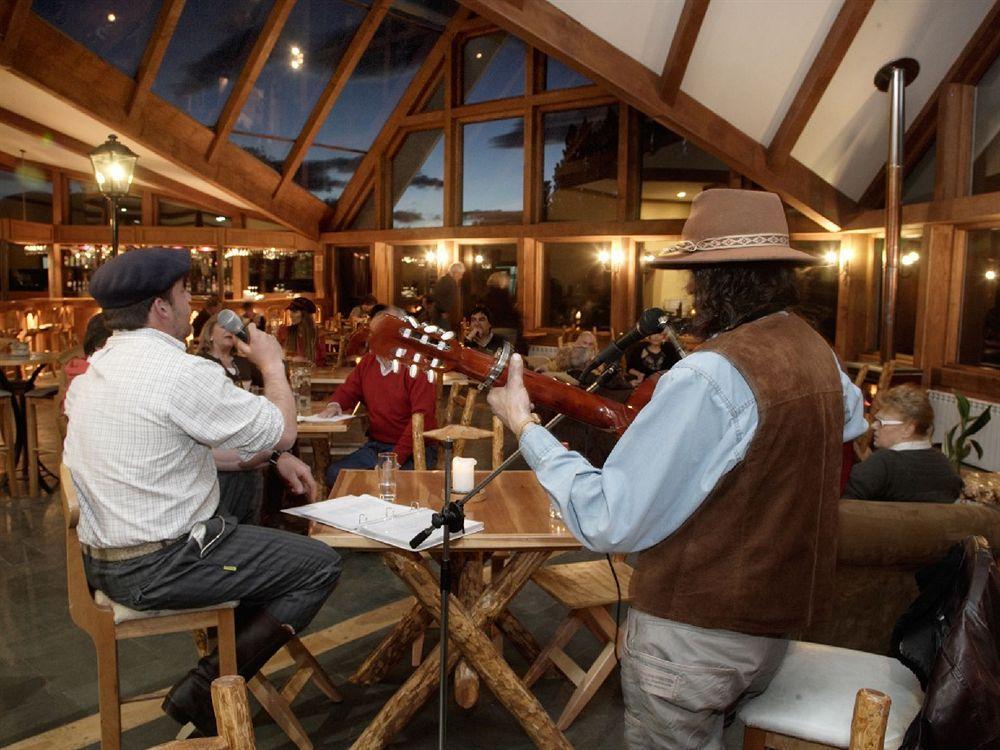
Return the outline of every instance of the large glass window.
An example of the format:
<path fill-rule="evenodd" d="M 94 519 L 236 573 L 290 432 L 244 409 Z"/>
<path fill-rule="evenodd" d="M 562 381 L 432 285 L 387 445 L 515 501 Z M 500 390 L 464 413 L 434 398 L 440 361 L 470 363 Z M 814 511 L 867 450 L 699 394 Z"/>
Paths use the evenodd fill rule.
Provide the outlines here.
<path fill-rule="evenodd" d="M 586 109 L 547 113 L 543 119 L 544 152 L 542 218 L 548 221 L 573 220 L 614 220 L 617 216 L 618 184 L 617 180 L 618 154 L 618 105 L 611 105 Z"/>
<path fill-rule="evenodd" d="M 104 195 L 100 193 L 95 182 L 85 182 L 68 179 L 69 224 L 78 225 L 101 225 L 108 224 L 110 220 L 108 213 L 110 205 Z M 140 225 L 142 220 L 141 196 L 129 195 L 118 201 L 118 225 Z"/>
<path fill-rule="evenodd" d="M 914 351 L 916 324 L 916 311 L 921 277 L 926 255 L 922 233 L 918 231 L 905 233 L 900 242 L 894 328 L 894 348 L 896 353 L 912 355 Z M 880 347 L 882 284 L 882 270 L 884 266 L 885 243 L 883 238 L 876 238 L 874 242 L 875 254 L 875 288 L 878 294 L 877 303 L 875 350 Z"/>
<path fill-rule="evenodd" d="M 974 194 L 1000 191 L 1000 58 L 998 58 L 980 81 L 976 89 L 975 126 L 973 145 L 972 190 Z"/>
<path fill-rule="evenodd" d="M 544 243 L 544 270 L 542 277 L 546 286 L 543 290 L 542 325 L 548 327 L 572 327 L 608 329 L 610 325 L 612 243 Z"/>
<path fill-rule="evenodd" d="M 365 8 L 342 0 L 298 0 L 284 25 L 281 34 L 240 115 L 238 128 L 251 134 L 264 134 L 294 141 L 365 15 Z"/>
<path fill-rule="evenodd" d="M 435 245 L 393 246 L 394 280 L 395 284 L 393 303 L 403 309 L 409 311 L 414 311 L 422 307 L 424 299 L 429 296 L 438 276 L 437 250 Z"/>
<path fill-rule="evenodd" d="M 518 277 L 517 258 L 517 245 L 513 243 L 491 244 L 460 245 L 460 256 L 468 271 L 463 277 L 463 292 L 468 294 L 470 304 L 464 305 L 468 310 L 472 305 L 486 302 L 486 293 L 491 286 L 505 289 L 512 300 L 516 298 Z"/>
<path fill-rule="evenodd" d="M 960 332 L 959 363 L 986 366 L 1000 369 L 1000 285 L 1000 229 L 968 231 L 965 265 Z"/>
<path fill-rule="evenodd" d="M 926 202 L 933 200 L 935 185 L 936 151 L 936 142 L 932 144 L 904 181 L 902 188 L 902 203 L 906 205 L 917 203 Z"/>
<path fill-rule="evenodd" d="M 232 226 L 232 218 L 228 216 L 185 204 L 164 199 L 158 199 L 158 226 L 174 226 L 221 227 Z"/>
<path fill-rule="evenodd" d="M 375 202 L 374 189 L 373 189 L 363 203 L 348 228 L 351 230 L 372 229 L 376 228 L 377 219 Z"/>
<path fill-rule="evenodd" d="M 639 292 L 641 310 L 656 306 L 674 317 L 690 318 L 693 310 L 693 297 L 688 293 L 687 288 L 690 275 L 687 271 L 652 268 L 648 264 L 650 260 L 681 240 L 677 238 L 643 242 L 638 243 L 638 249 L 641 273 L 641 280 Z"/>
<path fill-rule="evenodd" d="M 84 297 L 89 295 L 89 280 L 93 273 L 105 262 L 111 258 L 112 249 L 110 245 L 62 245 L 62 256 L 63 295 L 67 297 Z"/>
<path fill-rule="evenodd" d="M 49 257 L 47 252 L 29 251 L 26 246 L 5 241 L 3 250 L 4 262 L 7 269 L 7 289 L 11 292 L 29 292 L 40 293 L 48 291 L 48 279 Z"/>
<path fill-rule="evenodd" d="M 230 136 L 230 140 L 258 159 L 266 164 L 280 174 L 283 170 L 284 162 L 291 148 L 293 140 L 279 137 L 268 137 L 252 135 L 244 131 L 235 131 Z"/>
<path fill-rule="evenodd" d="M 840 249 L 840 240 L 830 240 L 812 241 L 792 240 L 792 246 L 819 259 L 819 264 L 808 266 L 801 266 L 796 272 L 800 300 L 796 311 L 824 336 L 831 345 L 835 342 L 837 317 L 837 306 L 839 289 Z"/>
<path fill-rule="evenodd" d="M 22 165 L 14 171 L 0 169 L 0 217 L 44 223 L 53 223 L 52 195 L 52 186 L 46 174 L 39 169 L 30 165 Z"/>
<path fill-rule="evenodd" d="M 342 149 L 331 148 L 320 145 L 312 145 L 297 172 L 295 181 L 331 206 L 335 205 L 341 194 L 363 158 L 363 153 Z"/>
<path fill-rule="evenodd" d="M 393 203 L 392 226 L 397 228 L 429 226 L 441 226 L 443 222 L 444 154 L 444 139 L 442 129 L 410 133 L 392 161 L 392 191 Z"/>
<path fill-rule="evenodd" d="M 333 249 L 336 282 L 338 293 L 338 311 L 344 315 L 348 315 L 353 308 L 359 304 L 364 297 L 372 292 L 371 263 L 371 251 L 369 246 L 358 246 L 356 247 L 338 247 Z"/>
<path fill-rule="evenodd" d="M 216 247 L 201 247 L 191 248 L 191 257 L 192 263 L 188 278 L 188 287 L 193 295 L 205 295 L 218 292 L 218 278 L 217 274 L 219 254 Z"/>
<path fill-rule="evenodd" d="M 30 8 L 45 20 L 129 76 L 134 77 L 156 22 L 162 0 L 130 0 L 126 3 L 121 2 L 113 3 L 83 2 L 79 0 L 34 0 Z"/>
<path fill-rule="evenodd" d="M 207 126 L 214 126 L 264 24 L 273 3 L 269 0 L 250 2 L 243 0 L 213 0 L 213 2 L 190 2 L 186 3 L 153 86 L 153 92 Z"/>
<path fill-rule="evenodd" d="M 463 190 L 462 225 L 520 224 L 523 217 L 523 202 L 524 138 L 523 117 L 470 124 L 463 126 Z"/>
<path fill-rule="evenodd" d="M 315 288 L 312 252 L 300 252 L 284 250 L 266 250 L 252 252 L 248 259 L 248 286 L 261 293 L 280 292 L 315 292 Z"/>
<path fill-rule="evenodd" d="M 519 39 L 502 32 L 473 37 L 465 43 L 463 49 L 463 102 L 468 104 L 524 95 L 525 76 L 525 46 Z"/>
<path fill-rule="evenodd" d="M 679 219 L 688 217 L 692 200 L 705 189 L 711 187 L 725 186 L 728 181 L 729 169 L 724 163 L 648 117 L 642 117 L 640 134 L 641 198 L 640 219 Z"/>
<path fill-rule="evenodd" d="M 545 89 L 550 90 L 556 90 L 593 85 L 590 79 L 565 65 L 553 57 L 545 57 Z"/>
<path fill-rule="evenodd" d="M 437 14 L 427 14 L 426 18 L 406 17 L 395 11 L 385 18 L 315 139 L 318 143 L 363 151 L 367 151 L 440 34 L 441 26 L 437 25 Z M 408 3 L 407 9 L 419 10 L 416 5 Z"/>

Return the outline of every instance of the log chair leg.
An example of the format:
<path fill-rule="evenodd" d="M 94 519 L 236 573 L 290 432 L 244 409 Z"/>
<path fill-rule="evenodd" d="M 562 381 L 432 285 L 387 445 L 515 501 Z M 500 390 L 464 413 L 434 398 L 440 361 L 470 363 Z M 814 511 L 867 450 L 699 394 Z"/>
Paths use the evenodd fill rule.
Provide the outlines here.
<path fill-rule="evenodd" d="M 379 682 L 396 662 L 401 658 L 415 638 L 421 634 L 430 622 L 430 618 L 419 603 L 415 603 L 411 609 L 403 616 L 390 632 L 366 658 L 348 679 L 352 684 L 369 685 Z"/>
<path fill-rule="evenodd" d="M 118 647 L 113 630 L 92 635 L 98 659 L 99 704 L 101 731 L 101 750 L 120 750 L 122 727 L 118 668 Z"/>
<path fill-rule="evenodd" d="M 483 553 L 469 553 L 466 558 L 459 585 L 459 599 L 466 608 L 470 609 L 480 597 L 484 588 L 483 575 Z M 454 679 L 454 697 L 457 704 L 463 708 L 470 709 L 477 703 L 479 695 L 479 677 L 464 659 L 457 666 Z"/>

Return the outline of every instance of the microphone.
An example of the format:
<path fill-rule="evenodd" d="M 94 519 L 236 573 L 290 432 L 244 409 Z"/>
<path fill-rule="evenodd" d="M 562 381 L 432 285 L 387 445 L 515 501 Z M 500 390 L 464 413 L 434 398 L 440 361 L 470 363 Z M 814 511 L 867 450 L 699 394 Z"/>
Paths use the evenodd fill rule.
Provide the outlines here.
<path fill-rule="evenodd" d="M 244 343 L 249 344 L 249 335 L 244 324 L 243 325 L 242 319 L 229 309 L 224 309 L 218 313 L 218 324 L 228 331 L 232 333 Z"/>
<path fill-rule="evenodd" d="M 630 346 L 652 334 L 662 330 L 669 320 L 663 310 L 658 308 L 649 308 L 642 313 L 634 327 L 606 347 L 588 364 L 579 377 L 579 382 L 586 384 L 591 383 L 590 374 L 598 367 L 619 360 Z"/>

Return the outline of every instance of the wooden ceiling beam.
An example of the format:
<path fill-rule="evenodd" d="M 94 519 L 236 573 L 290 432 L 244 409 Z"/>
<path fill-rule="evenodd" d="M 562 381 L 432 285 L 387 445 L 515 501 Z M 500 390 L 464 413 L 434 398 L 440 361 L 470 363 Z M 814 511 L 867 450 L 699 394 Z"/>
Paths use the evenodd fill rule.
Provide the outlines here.
<path fill-rule="evenodd" d="M 504 0 L 459 0 L 469 9 L 492 20 L 524 41 L 563 61 L 573 61 L 573 65 L 623 101 L 722 160 L 763 187 L 779 194 L 783 200 L 829 231 L 837 231 L 847 216 L 856 212 L 856 203 L 795 159 L 789 158 L 783 169 L 776 170 L 768 164 L 765 147 L 682 91 L 678 91 L 674 104 L 667 104 L 660 96 L 660 77 L 545 0 L 525 0 L 521 10 Z"/>
<path fill-rule="evenodd" d="M 291 148 L 283 166 L 282 175 L 274 194 L 280 193 L 291 181 L 352 75 L 380 25 L 391 7 L 391 0 L 376 0 L 371 7 L 355 33 L 348 47 L 338 63 L 303 127 Z"/>
<path fill-rule="evenodd" d="M 448 50 L 454 37 L 462 32 L 471 15 L 467 9 L 460 7 L 431 49 L 426 58 L 385 123 L 343 191 L 332 213 L 324 223 L 334 227 L 340 227 L 352 218 L 365 199 L 367 189 L 372 183 L 381 153 L 385 151 L 402 123 L 412 111 L 428 88 L 436 83 L 438 74 L 441 70 Z"/>
<path fill-rule="evenodd" d="M 776 168 L 782 167 L 788 158 L 872 7 L 874 0 L 845 0 L 798 91 L 773 138 L 768 150 L 768 162 Z"/>
<path fill-rule="evenodd" d="M 0 57 L 0 67 L 8 67 L 11 59 L 17 46 L 32 4 L 32 0 L 6 0 L 0 4 Z"/>
<path fill-rule="evenodd" d="M 1000 54 L 1000 0 L 994 4 L 925 105 L 906 131 L 904 138 L 904 178 L 917 165 L 935 139 L 938 116 L 938 105 L 947 86 L 954 83 L 976 85 Z M 879 206 L 884 201 L 885 183 L 884 163 L 858 202 L 863 209 Z"/>
<path fill-rule="evenodd" d="M 679 91 L 698 36 L 709 5 L 709 0 L 686 0 L 676 27 L 660 78 L 660 95 L 666 103 L 673 104 Z"/>
<path fill-rule="evenodd" d="M 136 83 L 128 107 L 128 117 L 133 117 L 142 106 L 154 82 L 184 7 L 186 0 L 165 0 L 161 8 L 152 34 L 145 50 L 136 75 Z"/>
<path fill-rule="evenodd" d="M 34 14 L 29 14 L 10 70 L 117 132 L 126 140 L 132 140 L 247 204 L 250 210 L 310 237 L 318 236 L 320 221 L 327 209 L 326 204 L 297 185 L 292 185 L 277 198 L 272 195 L 280 176 L 267 165 L 233 143 L 225 142 L 215 162 L 209 164 L 204 157 L 213 138 L 213 132 L 177 108 L 155 96 L 148 96 L 143 108 L 131 119 L 125 115 L 135 81 Z"/>
<path fill-rule="evenodd" d="M 215 161 L 223 144 L 228 142 L 229 136 L 254 86 L 268 59 L 295 4 L 295 0 L 275 0 L 261 31 L 220 114 L 215 127 L 215 135 L 206 153 L 206 160 L 211 163 Z"/>
<path fill-rule="evenodd" d="M 199 207 L 228 213 L 234 216 L 240 213 L 246 213 L 247 209 L 232 204 L 161 175 L 137 163 L 134 174 L 135 179 L 147 185 L 156 192 L 165 196 L 191 202 Z M 0 107 L 0 122 L 24 133 L 45 139 L 77 155 L 88 158 L 93 146 L 68 135 L 6 109 Z M 47 170 L 59 170 L 75 179 L 93 180 L 93 174 L 81 173 L 74 169 L 33 162 Z"/>

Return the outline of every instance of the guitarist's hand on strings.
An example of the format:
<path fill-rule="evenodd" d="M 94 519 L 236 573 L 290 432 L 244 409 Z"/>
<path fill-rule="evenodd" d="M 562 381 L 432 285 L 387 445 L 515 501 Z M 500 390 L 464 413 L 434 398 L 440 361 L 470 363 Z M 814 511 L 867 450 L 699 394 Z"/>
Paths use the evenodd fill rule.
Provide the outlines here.
<path fill-rule="evenodd" d="M 532 406 L 529 395 L 524 385 L 523 376 L 524 365 L 522 357 L 518 354 L 513 354 L 508 367 L 505 387 L 493 387 L 488 396 L 487 400 L 495 415 L 519 438 L 521 432 L 528 423 L 537 422 L 537 418 L 532 415 L 531 410 Z"/>

